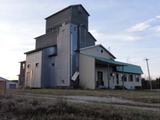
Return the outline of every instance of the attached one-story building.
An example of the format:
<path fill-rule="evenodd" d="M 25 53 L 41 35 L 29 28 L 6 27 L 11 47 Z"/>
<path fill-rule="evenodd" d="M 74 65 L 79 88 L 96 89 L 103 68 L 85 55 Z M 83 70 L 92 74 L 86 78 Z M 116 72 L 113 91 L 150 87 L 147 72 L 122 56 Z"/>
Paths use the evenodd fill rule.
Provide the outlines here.
<path fill-rule="evenodd" d="M 84 87 L 85 88 L 89 88 L 93 89 L 98 88 L 106 88 L 115 89 L 115 88 L 119 89 L 125 87 L 123 88 L 130 89 L 134 89 L 137 87 L 141 87 L 141 74 L 143 73 L 140 66 L 130 64 L 117 61 L 114 60 L 115 58 L 112 54 L 101 45 L 97 45 L 95 46 L 91 46 L 86 48 L 82 48 L 80 52 L 80 85 Z"/>
<path fill-rule="evenodd" d="M 134 89 L 141 86 L 141 74 L 143 73 L 140 66 L 130 64 L 117 61 L 115 56 L 102 45 L 96 45 L 95 42 L 97 41 L 93 36 L 88 30 L 88 20 L 89 14 L 82 5 L 72 5 L 46 18 L 46 31 L 44 35 L 39 36 L 35 38 L 36 42 L 35 49 L 26 53 L 26 61 L 21 62 L 20 76 L 19 79 L 22 87 L 41 88 L 66 87 L 73 87 L 78 86 L 82 88 L 89 89 L 104 88 L 108 88 L 112 89 L 119 88 Z"/>

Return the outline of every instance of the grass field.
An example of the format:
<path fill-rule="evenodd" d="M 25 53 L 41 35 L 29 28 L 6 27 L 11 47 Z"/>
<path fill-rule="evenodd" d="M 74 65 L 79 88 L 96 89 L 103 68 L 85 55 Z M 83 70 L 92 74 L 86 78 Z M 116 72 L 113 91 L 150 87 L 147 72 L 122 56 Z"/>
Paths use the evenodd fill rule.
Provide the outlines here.
<path fill-rule="evenodd" d="M 100 103 L 93 103 L 89 104 L 81 103 L 69 103 L 64 100 L 59 98 L 54 101 L 46 101 L 38 99 L 27 99 L 22 97 L 8 96 L 0 96 L 0 120 L 160 120 L 160 116 L 159 111 L 157 111 L 141 110 L 134 108 L 129 108 L 121 106 L 112 105 Z M 37 92 L 41 90 L 31 90 L 32 92 L 35 91 Z M 45 90 L 46 92 L 51 90 Z M 62 91 L 60 90 L 55 90 L 58 91 Z M 86 91 L 84 92 L 88 92 L 90 91 Z"/>
<path fill-rule="evenodd" d="M 62 96 L 66 96 L 70 95 L 75 96 L 99 96 L 101 97 L 110 96 L 123 98 L 135 101 L 143 102 L 148 103 L 160 103 L 160 91 L 141 90 L 130 91 L 126 90 L 87 90 L 71 89 L 26 89 L 24 90 L 12 90 L 12 92 L 22 93 L 26 93 L 43 94 L 53 95 Z"/>

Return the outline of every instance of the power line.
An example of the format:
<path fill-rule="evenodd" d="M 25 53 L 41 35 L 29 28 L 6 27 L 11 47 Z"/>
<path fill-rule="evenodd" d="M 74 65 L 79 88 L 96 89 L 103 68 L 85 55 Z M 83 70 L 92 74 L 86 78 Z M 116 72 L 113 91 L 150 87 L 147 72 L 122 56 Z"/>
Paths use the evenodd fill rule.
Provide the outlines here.
<path fill-rule="evenodd" d="M 150 75 L 150 71 L 148 61 L 150 59 L 146 58 L 145 60 L 146 60 L 147 69 L 148 73 L 148 76 L 150 84 L 150 88 L 152 91 L 152 84 Z"/>

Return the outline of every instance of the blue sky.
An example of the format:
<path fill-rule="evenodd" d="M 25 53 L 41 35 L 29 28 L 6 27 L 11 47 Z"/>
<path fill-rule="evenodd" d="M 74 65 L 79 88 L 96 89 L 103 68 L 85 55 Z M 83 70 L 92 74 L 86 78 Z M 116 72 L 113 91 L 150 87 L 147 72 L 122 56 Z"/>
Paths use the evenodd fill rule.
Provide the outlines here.
<path fill-rule="evenodd" d="M 156 77 L 160 76 L 160 36 L 160 0 L 96 0 L 98 1 L 90 0 L 26 0 L 0 0 L 0 56 L 1 54 L 0 63 L 0 76 L 10 79 L 17 79 L 17 75 L 19 74 L 19 63 L 17 62 L 24 60 L 25 58 L 24 52 L 34 49 L 35 45 L 35 41 L 34 38 L 44 33 L 45 29 L 45 22 L 44 18 L 65 7 L 72 4 L 82 4 L 90 14 L 89 23 L 89 29 L 94 36 L 97 40 L 97 44 L 102 44 L 112 52 L 116 56 L 118 60 L 135 64 L 141 65 L 144 72 L 144 77 L 147 77 L 146 64 L 144 60 L 146 57 L 150 59 L 149 61 L 151 73 L 151 77 Z"/>

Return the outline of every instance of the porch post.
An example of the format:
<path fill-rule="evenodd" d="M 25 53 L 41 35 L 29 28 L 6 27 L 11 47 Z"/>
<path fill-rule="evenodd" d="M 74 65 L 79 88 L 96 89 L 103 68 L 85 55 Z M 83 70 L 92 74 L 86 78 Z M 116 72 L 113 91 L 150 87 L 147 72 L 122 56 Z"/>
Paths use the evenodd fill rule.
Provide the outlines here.
<path fill-rule="evenodd" d="M 109 75 L 109 63 L 108 66 L 108 71 L 107 69 L 108 75 L 107 73 L 108 77 L 107 75 L 108 81 L 108 90 L 110 88 L 110 84 Z"/>
<path fill-rule="evenodd" d="M 124 66 L 122 66 L 122 86 L 124 90 Z"/>

